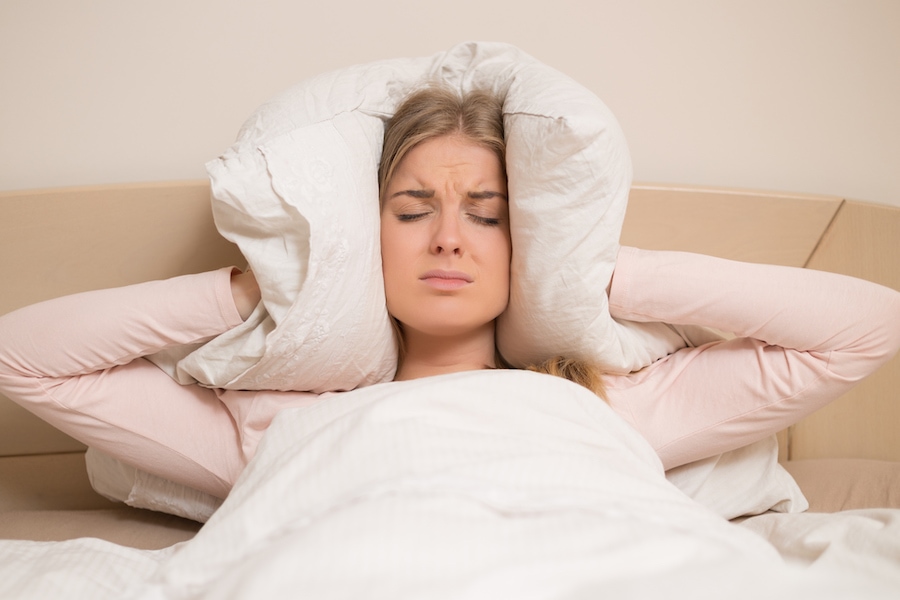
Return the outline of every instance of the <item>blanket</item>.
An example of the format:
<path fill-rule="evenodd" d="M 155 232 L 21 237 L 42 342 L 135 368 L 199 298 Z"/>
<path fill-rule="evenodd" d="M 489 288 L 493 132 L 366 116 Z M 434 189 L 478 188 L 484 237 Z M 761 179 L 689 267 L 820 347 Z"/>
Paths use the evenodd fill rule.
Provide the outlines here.
<path fill-rule="evenodd" d="M 900 562 L 883 561 L 878 573 L 861 576 L 839 565 L 822 572 L 787 564 L 761 535 L 726 520 L 692 500 L 667 481 L 657 456 L 643 438 L 592 393 L 564 379 L 523 371 L 499 370 L 470 372 L 403 382 L 383 383 L 352 391 L 306 408 L 284 410 L 269 429 L 258 452 L 225 502 L 193 540 L 159 551 L 134 550 L 90 539 L 56 543 L 10 542 L 0 543 L 0 597 L 181 598 L 589 598 L 598 594 L 637 597 L 784 597 L 894 597 Z M 887 540 L 897 550 L 900 540 Z"/>

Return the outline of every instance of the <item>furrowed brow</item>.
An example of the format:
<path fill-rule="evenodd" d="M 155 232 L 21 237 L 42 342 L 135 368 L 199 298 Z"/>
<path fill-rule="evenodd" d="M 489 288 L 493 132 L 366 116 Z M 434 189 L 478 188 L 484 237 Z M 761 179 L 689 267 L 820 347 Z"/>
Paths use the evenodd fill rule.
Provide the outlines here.
<path fill-rule="evenodd" d="M 426 189 L 413 189 L 409 190 L 403 190 L 393 193 L 390 198 L 406 195 L 414 198 L 423 199 L 433 198 L 435 194 L 434 190 Z"/>

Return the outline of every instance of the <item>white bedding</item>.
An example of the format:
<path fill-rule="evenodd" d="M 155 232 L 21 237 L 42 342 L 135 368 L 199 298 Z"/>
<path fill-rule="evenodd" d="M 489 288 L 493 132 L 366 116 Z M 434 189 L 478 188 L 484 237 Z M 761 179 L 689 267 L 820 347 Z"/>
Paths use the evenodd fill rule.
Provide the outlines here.
<path fill-rule="evenodd" d="M 837 513 L 808 513 L 788 515 L 769 513 L 747 519 L 742 525 L 767 539 L 787 561 L 807 568 L 818 573 L 841 569 L 849 569 L 864 577 L 892 581 L 896 596 L 900 599 L 900 509 L 861 509 L 844 511 Z"/>
<path fill-rule="evenodd" d="M 858 516 L 884 526 L 828 529 L 812 515 L 763 515 L 735 525 L 691 500 L 666 480 L 657 457 L 643 439 L 591 393 L 565 380 L 523 371 L 480 371 L 412 381 L 380 384 L 344 394 L 308 408 L 284 411 L 274 422 L 256 456 L 225 503 L 193 540 L 162 551 L 135 550 L 89 539 L 55 543 L 0 542 L 0 597 L 171 598 L 557 598 L 632 597 L 798 597 L 799 592 L 819 598 L 895 597 L 900 573 L 900 511 L 875 511 Z M 790 539 L 790 521 L 808 516 L 804 530 L 825 546 L 833 534 L 840 549 L 828 556 L 827 569 L 785 564 L 775 548 L 756 533 L 776 522 L 777 539 Z M 789 543 L 781 543 L 788 555 L 801 553 Z"/>

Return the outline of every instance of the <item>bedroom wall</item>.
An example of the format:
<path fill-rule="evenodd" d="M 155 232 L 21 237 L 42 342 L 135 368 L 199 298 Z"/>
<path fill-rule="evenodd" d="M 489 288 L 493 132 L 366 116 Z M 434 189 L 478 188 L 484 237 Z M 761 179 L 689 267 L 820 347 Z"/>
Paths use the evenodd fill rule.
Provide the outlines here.
<path fill-rule="evenodd" d="M 479 39 L 510 42 L 577 79 L 601 96 L 619 117 L 631 144 L 637 181 L 717 185 L 829 194 L 900 206 L 900 35 L 900 3 L 893 0 L 760 0 L 753 2 L 710 0 L 507 0 L 428 3 L 406 0 L 307 2 L 292 0 L 158 0 L 152 3 L 123 0 L 2 0 L 0 8 L 0 190 L 85 184 L 203 178 L 203 163 L 227 148 L 245 117 L 267 97 L 314 73 L 374 59 L 432 54 L 460 41 Z"/>

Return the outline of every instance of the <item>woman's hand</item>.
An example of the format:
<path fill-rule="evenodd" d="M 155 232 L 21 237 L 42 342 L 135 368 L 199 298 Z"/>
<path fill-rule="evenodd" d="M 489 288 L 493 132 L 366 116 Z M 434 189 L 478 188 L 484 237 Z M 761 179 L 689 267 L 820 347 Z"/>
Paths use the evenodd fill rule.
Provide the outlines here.
<path fill-rule="evenodd" d="M 249 269 L 241 273 L 236 270 L 232 273 L 231 280 L 231 289 L 234 301 L 237 308 L 242 319 L 246 320 L 253 311 L 261 299 L 261 294 L 259 286 L 254 274 Z"/>

